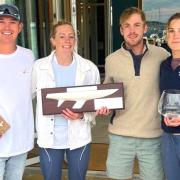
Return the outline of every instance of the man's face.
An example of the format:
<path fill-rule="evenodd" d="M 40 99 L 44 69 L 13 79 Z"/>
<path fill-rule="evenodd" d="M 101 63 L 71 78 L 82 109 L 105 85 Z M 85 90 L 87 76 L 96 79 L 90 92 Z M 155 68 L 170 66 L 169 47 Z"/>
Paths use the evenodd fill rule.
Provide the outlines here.
<path fill-rule="evenodd" d="M 128 49 L 129 48 L 135 47 L 137 46 L 143 42 L 143 36 L 144 34 L 147 30 L 147 25 L 145 25 L 141 18 L 142 17 L 138 14 L 133 14 L 124 22 L 123 23 L 120 28 L 120 31 L 124 39 L 125 43 Z"/>
<path fill-rule="evenodd" d="M 6 44 L 7 43 L 16 43 L 16 39 L 17 39 L 19 33 L 21 32 L 22 28 L 22 23 L 18 21 L 11 17 L 3 16 L 1 17 L 0 18 L 0 43 Z"/>

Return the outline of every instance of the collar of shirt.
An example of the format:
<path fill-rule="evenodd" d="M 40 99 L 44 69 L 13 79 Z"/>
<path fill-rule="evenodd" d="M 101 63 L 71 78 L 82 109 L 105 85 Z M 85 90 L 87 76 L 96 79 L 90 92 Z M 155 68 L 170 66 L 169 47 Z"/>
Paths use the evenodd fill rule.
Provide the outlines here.
<path fill-rule="evenodd" d="M 180 58 L 175 58 L 177 59 L 172 59 L 171 64 L 171 66 L 173 70 L 177 68 L 179 65 L 180 67 Z"/>
<path fill-rule="evenodd" d="M 135 56 L 142 56 L 143 58 L 143 56 L 147 51 L 148 49 L 147 42 L 144 38 L 143 42 L 144 41 L 143 53 L 138 55 L 135 55 L 133 51 L 132 50 L 132 49 L 127 48 L 125 43 L 124 41 L 122 45 L 124 49 L 128 51 Z"/>
<path fill-rule="evenodd" d="M 131 55 L 133 60 L 134 68 L 135 72 L 135 76 L 140 76 L 140 71 L 141 61 L 144 55 L 148 50 L 148 47 L 146 43 L 146 40 L 144 40 L 144 44 L 143 53 L 138 55 L 135 55 L 132 50 L 127 48 L 124 42 L 123 46 L 124 48 L 124 49 L 130 52 Z"/>

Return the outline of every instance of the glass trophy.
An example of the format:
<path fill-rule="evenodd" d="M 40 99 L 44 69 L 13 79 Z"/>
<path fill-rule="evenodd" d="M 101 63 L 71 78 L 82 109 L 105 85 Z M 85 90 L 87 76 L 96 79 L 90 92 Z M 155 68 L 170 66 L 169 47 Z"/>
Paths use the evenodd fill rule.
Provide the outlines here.
<path fill-rule="evenodd" d="M 167 118 L 172 119 L 174 117 L 180 117 L 180 90 L 164 90 L 160 98 L 158 108 L 158 112 L 165 117 L 169 117 Z"/>

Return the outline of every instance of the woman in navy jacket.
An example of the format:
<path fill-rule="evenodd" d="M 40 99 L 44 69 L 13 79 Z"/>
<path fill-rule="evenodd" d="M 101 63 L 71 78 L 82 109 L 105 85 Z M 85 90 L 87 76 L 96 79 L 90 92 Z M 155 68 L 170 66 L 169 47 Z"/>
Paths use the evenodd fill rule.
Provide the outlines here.
<path fill-rule="evenodd" d="M 172 56 L 163 61 L 160 68 L 160 88 L 161 94 L 163 90 L 172 89 L 179 89 L 180 91 L 180 13 L 176 13 L 170 17 L 167 23 L 167 42 L 172 52 Z M 172 118 L 174 119 L 169 119 L 168 117 L 164 117 L 162 120 L 162 128 L 164 132 L 163 136 L 162 137 L 162 149 L 163 163 L 167 180 L 180 180 L 180 117 Z"/>

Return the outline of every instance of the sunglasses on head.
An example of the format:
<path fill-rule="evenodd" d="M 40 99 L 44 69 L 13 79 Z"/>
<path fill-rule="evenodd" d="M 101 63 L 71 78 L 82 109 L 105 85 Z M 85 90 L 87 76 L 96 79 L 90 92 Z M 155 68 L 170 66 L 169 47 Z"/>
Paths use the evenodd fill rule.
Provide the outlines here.
<path fill-rule="evenodd" d="M 17 8 L 13 6 L 9 6 L 3 5 L 4 6 L 0 6 L 0 15 L 4 15 L 2 14 L 7 15 L 11 15 L 18 19 L 20 19 L 20 17 L 19 12 Z"/>

